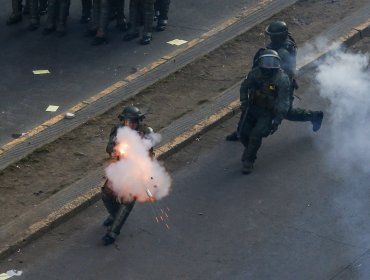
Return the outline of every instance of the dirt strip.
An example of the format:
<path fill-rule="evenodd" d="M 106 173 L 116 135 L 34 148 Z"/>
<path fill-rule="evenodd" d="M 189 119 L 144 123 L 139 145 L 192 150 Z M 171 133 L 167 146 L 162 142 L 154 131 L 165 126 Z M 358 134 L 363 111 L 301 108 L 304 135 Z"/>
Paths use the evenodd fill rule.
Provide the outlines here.
<path fill-rule="evenodd" d="M 137 96 L 113 109 L 109 112 L 92 120 L 52 143 L 38 150 L 23 160 L 0 172 L 1 205 L 0 218 L 0 225 L 3 225 L 28 209 L 34 206 L 70 184 L 83 177 L 88 172 L 104 165 L 106 156 L 104 152 L 107 139 L 111 126 L 115 123 L 117 115 L 125 104 L 135 104 L 148 113 L 147 121 L 156 131 L 166 126 L 176 119 L 193 110 L 197 110 L 198 106 L 210 101 L 217 97 L 220 93 L 241 79 L 249 69 L 249 63 L 256 50 L 264 45 L 265 39 L 262 31 L 268 22 L 264 22 L 251 30 L 228 43 L 170 76 L 166 79 L 145 90 Z M 329 26 L 355 11 L 368 2 L 364 0 L 354 1 L 348 0 L 340 1 L 324 0 L 326 1 L 302 0 L 273 18 L 282 19 L 287 22 L 299 45 L 313 37 Z"/>

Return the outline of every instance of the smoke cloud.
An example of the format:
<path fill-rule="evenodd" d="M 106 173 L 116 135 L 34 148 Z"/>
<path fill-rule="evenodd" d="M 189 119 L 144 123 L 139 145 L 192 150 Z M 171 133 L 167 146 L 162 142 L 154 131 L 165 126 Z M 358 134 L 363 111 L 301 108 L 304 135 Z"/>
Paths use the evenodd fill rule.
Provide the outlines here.
<path fill-rule="evenodd" d="M 370 169 L 370 85 L 369 54 L 345 52 L 343 49 L 335 48 L 318 66 L 316 76 L 321 96 L 329 100 L 329 141 L 325 147 L 325 152 L 328 156 L 329 164 L 343 172 L 362 172 L 369 173 Z"/>
<path fill-rule="evenodd" d="M 161 136 L 156 133 L 152 133 L 143 138 L 135 131 L 127 127 L 118 129 L 117 136 L 117 144 L 115 148 L 122 156 L 120 160 L 109 165 L 105 170 L 106 176 L 111 183 L 112 189 L 119 198 L 124 201 L 129 201 L 135 198 L 142 203 L 153 199 L 158 200 L 169 194 L 171 183 L 171 178 L 162 165 L 154 158 L 152 159 L 149 154 L 150 149 L 161 140 Z"/>

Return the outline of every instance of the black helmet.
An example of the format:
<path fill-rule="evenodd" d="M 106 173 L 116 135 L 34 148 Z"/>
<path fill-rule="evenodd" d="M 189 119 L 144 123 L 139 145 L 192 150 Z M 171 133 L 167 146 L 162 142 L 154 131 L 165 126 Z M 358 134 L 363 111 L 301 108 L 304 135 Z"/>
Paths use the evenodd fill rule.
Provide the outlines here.
<path fill-rule="evenodd" d="M 143 120 L 145 116 L 144 115 L 136 106 L 131 105 L 125 107 L 122 112 L 118 117 L 120 121 L 127 120 L 138 122 Z"/>
<path fill-rule="evenodd" d="M 279 36 L 286 37 L 288 34 L 288 28 L 285 22 L 283 21 L 274 21 L 267 26 L 265 30 L 265 33 L 270 36 Z"/>
<path fill-rule="evenodd" d="M 273 50 L 269 49 L 267 49 L 262 52 L 258 59 L 258 64 L 260 68 L 267 69 L 276 69 L 280 68 L 280 60 L 281 60 L 277 52 Z"/>

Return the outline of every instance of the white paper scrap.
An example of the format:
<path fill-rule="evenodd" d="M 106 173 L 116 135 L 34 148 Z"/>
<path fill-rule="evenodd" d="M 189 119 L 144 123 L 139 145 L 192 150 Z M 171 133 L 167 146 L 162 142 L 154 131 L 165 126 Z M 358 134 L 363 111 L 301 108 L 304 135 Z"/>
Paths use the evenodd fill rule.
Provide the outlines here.
<path fill-rule="evenodd" d="M 46 110 L 48 112 L 56 112 L 58 110 L 59 106 L 51 105 L 49 105 Z"/>
<path fill-rule="evenodd" d="M 184 44 L 188 42 L 189 41 L 179 39 L 175 39 L 166 43 L 169 43 L 167 44 L 179 46 Z"/>
<path fill-rule="evenodd" d="M 48 70 L 33 70 L 33 74 L 37 75 L 50 74 L 50 71 Z"/>
<path fill-rule="evenodd" d="M 1 273 L 0 276 L 0 280 L 5 280 L 10 278 L 12 276 L 10 276 L 6 273 Z"/>
<path fill-rule="evenodd" d="M 15 276 L 21 276 L 23 272 L 21 271 L 14 270 L 10 270 L 5 273 L 8 274 L 10 277 Z"/>

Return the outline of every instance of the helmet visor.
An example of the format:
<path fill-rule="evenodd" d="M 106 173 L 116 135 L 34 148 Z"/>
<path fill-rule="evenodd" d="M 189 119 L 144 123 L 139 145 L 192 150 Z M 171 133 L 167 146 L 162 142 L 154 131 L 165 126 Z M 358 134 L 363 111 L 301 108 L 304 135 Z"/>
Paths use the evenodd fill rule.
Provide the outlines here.
<path fill-rule="evenodd" d="M 129 119 L 124 119 L 123 121 L 123 125 L 132 129 L 136 129 L 138 126 L 138 122 L 137 120 Z"/>
<path fill-rule="evenodd" d="M 259 65 L 261 68 L 270 69 L 276 69 L 280 68 L 280 61 L 277 57 L 273 56 L 269 56 L 267 55 L 259 58 Z"/>

